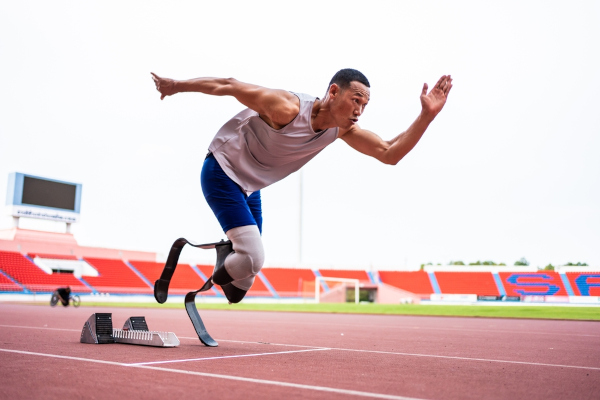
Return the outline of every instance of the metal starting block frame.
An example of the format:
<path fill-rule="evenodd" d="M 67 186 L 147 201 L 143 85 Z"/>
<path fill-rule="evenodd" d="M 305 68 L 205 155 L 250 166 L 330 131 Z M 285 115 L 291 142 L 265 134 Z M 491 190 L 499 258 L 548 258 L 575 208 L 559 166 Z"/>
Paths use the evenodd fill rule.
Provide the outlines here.
<path fill-rule="evenodd" d="M 80 340 L 81 343 L 99 344 L 114 343 L 131 344 L 158 347 L 174 347 L 179 346 L 180 342 L 176 335 L 172 332 L 149 331 L 144 317 L 130 317 L 125 323 L 122 329 L 117 329 L 112 327 L 112 313 L 94 313 L 88 318 L 83 327 Z"/>
<path fill-rule="evenodd" d="M 144 331 L 136 330 L 129 330 L 113 329 L 113 336 L 116 344 L 117 343 L 143 345 L 158 347 L 175 347 L 181 343 L 173 332 Z"/>

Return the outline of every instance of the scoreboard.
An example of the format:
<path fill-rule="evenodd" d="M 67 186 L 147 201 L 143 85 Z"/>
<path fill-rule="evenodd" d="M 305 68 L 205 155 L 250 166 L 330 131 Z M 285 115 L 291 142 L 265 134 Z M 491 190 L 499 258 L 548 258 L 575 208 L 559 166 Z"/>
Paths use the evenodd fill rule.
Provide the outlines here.
<path fill-rule="evenodd" d="M 70 224 L 79 221 L 82 188 L 82 184 L 62 181 L 15 172 L 9 175 L 6 202 L 8 213 L 15 217 L 37 218 L 62 222 Z"/>

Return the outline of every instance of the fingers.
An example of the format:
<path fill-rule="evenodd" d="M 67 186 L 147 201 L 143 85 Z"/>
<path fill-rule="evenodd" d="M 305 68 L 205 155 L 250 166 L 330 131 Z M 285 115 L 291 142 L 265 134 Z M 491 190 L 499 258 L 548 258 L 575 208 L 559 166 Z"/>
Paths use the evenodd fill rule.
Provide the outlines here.
<path fill-rule="evenodd" d="M 438 81 L 434 87 L 436 89 L 438 89 L 443 90 L 443 86 L 447 77 L 446 75 L 443 75 Z"/>
<path fill-rule="evenodd" d="M 445 80 L 441 89 L 443 91 L 444 95 L 447 95 L 452 86 L 452 80 L 450 75 L 448 75 Z"/>
<path fill-rule="evenodd" d="M 155 84 L 157 91 L 161 92 L 161 98 L 159 99 L 163 100 L 165 96 L 161 91 L 160 88 L 160 77 L 154 73 L 152 72 L 151 71 L 152 78 Z"/>
<path fill-rule="evenodd" d="M 451 78 L 447 86 L 445 87 L 444 92 L 445 96 L 447 97 L 452 87 L 452 81 Z"/>
<path fill-rule="evenodd" d="M 439 90 L 446 95 L 448 94 L 452 86 L 452 79 L 450 75 L 443 75 L 438 81 L 435 86 L 434 89 L 438 89 Z"/>
<path fill-rule="evenodd" d="M 159 84 L 159 80 L 160 78 L 155 74 L 151 72 L 152 78 L 155 83 L 157 87 L 158 90 Z"/>
<path fill-rule="evenodd" d="M 424 83 L 421 95 L 423 96 L 427 95 L 428 85 L 427 83 Z"/>

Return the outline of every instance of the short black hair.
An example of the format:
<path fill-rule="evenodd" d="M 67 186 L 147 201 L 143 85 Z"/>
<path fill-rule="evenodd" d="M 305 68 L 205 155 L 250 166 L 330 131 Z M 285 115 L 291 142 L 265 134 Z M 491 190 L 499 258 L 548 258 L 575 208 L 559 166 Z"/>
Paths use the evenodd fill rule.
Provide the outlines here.
<path fill-rule="evenodd" d="M 351 68 L 347 68 L 339 71 L 334 75 L 329 84 L 328 88 L 335 83 L 343 90 L 349 87 L 352 81 L 357 81 L 361 83 L 370 88 L 370 84 L 366 76 L 359 71 Z"/>

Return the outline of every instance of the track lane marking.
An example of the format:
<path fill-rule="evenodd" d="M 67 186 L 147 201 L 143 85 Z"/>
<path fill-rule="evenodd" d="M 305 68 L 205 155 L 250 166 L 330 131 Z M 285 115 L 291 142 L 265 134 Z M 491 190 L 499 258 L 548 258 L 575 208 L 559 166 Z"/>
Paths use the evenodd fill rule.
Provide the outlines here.
<path fill-rule="evenodd" d="M 532 331 L 504 330 L 467 328 L 462 328 L 458 327 L 454 328 L 448 327 L 442 328 L 411 326 L 402 326 L 380 325 L 375 326 L 379 328 L 404 329 L 416 330 L 455 331 L 467 331 L 480 332 L 503 333 L 522 334 L 545 335 L 580 337 L 600 337 L 600 335 L 587 334 L 567 333 L 544 332 Z M 20 326 L 12 325 L 0 325 L 0 327 L 14 328 L 35 329 L 61 330 L 66 331 L 82 331 L 79 329 L 50 328 L 46 327 Z M 345 326 L 355 327 L 355 324 L 322 323 L 312 322 L 291 322 L 289 323 L 307 325 L 307 324 L 314 325 L 322 325 Z M 262 322 L 272 322 L 272 320 Z M 582 321 L 586 323 L 590 321 Z"/>
<path fill-rule="evenodd" d="M 58 331 L 66 331 L 81 332 L 81 329 L 75 329 L 57 328 L 43 327 L 27 326 L 7 325 L 0 325 L 0 327 L 11 328 L 33 329 L 53 330 Z"/>
<path fill-rule="evenodd" d="M 467 361 L 483 361 L 499 363 L 518 364 L 525 365 L 583 369 L 596 370 L 600 370 L 600 367 L 591 367 L 571 365 L 556 364 L 521 361 L 477 358 L 429 354 L 394 352 L 371 350 L 354 349 L 327 347 L 323 347 L 289 344 L 271 343 L 267 343 L 248 341 L 217 339 L 214 340 L 223 342 L 261 344 L 265 344 L 277 346 L 301 347 L 311 349 L 333 350 L 353 352 L 374 353 L 381 354 L 407 356 L 462 360 Z M 35 329 L 43 329 L 69 331 L 79 332 L 79 330 L 38 327 L 0 325 L 0 327 L 28 328 Z M 186 337 L 178 337 L 179 339 L 198 340 L 198 338 Z"/>
<path fill-rule="evenodd" d="M 503 360 L 467 357 L 453 356 L 449 356 L 430 354 L 395 352 L 371 350 L 325 347 L 324 349 L 341 351 L 369 353 L 406 356 L 423 357 L 463 360 L 468 361 L 481 361 L 501 363 L 519 364 L 537 366 L 559 367 L 581 369 L 600 370 L 600 367 L 593 367 L 569 365 L 529 362 L 525 361 Z M 247 343 L 256 344 L 260 342 L 242 341 L 218 339 L 222 342 Z M 269 343 L 269 345 L 282 346 L 290 346 L 316 348 L 312 346 L 296 345 Z M 180 339 L 193 339 L 188 337 L 183 337 Z"/>
<path fill-rule="evenodd" d="M 499 363 L 519 364 L 523 365 L 555 367 L 579 369 L 594 370 L 600 370 L 600 367 L 588 367 L 584 366 L 568 365 L 544 363 L 529 362 L 525 361 L 503 360 L 493 359 L 477 358 L 453 356 L 447 356 L 426 354 L 412 353 L 392 352 L 369 350 L 359 350 L 353 349 L 333 348 L 333 347 L 329 350 L 336 350 L 354 352 L 360 352 L 407 356 L 418 357 L 424 357 L 448 359 L 471 361 L 479 361 Z"/>
<path fill-rule="evenodd" d="M 441 328 L 433 327 L 412 326 L 402 325 L 397 326 L 393 325 L 370 325 L 374 328 L 406 329 L 413 330 L 420 330 L 425 331 L 429 330 L 440 331 L 464 331 L 485 332 L 498 333 L 521 334 L 544 335 L 569 336 L 570 337 L 576 336 L 585 337 L 600 337 L 600 335 L 577 333 L 564 332 L 562 333 L 519 330 L 499 330 L 490 328 L 490 329 L 467 328 L 455 327 L 445 327 Z M 346 323 L 309 322 L 302 322 L 290 321 L 292 322 L 285 322 L 290 324 L 311 325 L 319 325 L 351 327 L 356 327 L 356 324 Z M 597 322 L 599 321 L 581 320 L 561 320 L 559 321 L 574 322 Z M 273 323 L 273 320 L 254 320 L 254 322 L 259 322 L 264 324 Z M 547 321 L 557 321 L 555 320 L 544 320 Z"/>
<path fill-rule="evenodd" d="M 330 350 L 333 349 L 329 347 L 319 346 L 300 345 L 294 344 L 284 344 L 280 343 L 262 342 L 246 341 L 238 340 L 216 339 L 214 339 L 220 342 L 236 343 L 251 344 L 270 345 L 275 346 L 292 347 L 296 347 L 312 349 L 317 349 Z M 180 339 L 189 340 L 193 340 L 195 341 L 199 340 L 198 337 L 177 337 Z"/>
<path fill-rule="evenodd" d="M 27 355 L 42 356 L 61 359 L 64 359 L 72 361 L 79 361 L 97 363 L 109 365 L 115 365 L 124 366 L 124 364 L 117 362 L 108 361 L 92 359 L 70 356 L 42 353 L 10 349 L 4 349 L 0 348 L 0 351 L 10 353 L 20 354 Z"/>
<path fill-rule="evenodd" d="M 145 368 L 159 371 L 181 373 L 199 376 L 234 380 L 252 383 L 264 384 L 292 388 L 326 392 L 340 394 L 382 399 L 397 400 L 424 400 L 422 399 L 414 398 L 402 396 L 382 394 L 378 393 L 341 389 L 329 387 L 291 383 L 285 382 L 243 377 L 225 375 L 190 371 L 185 371 L 159 367 L 141 366 L 137 368 Z"/>
<path fill-rule="evenodd" d="M 286 354 L 307 352 L 316 351 L 331 350 L 328 348 L 317 348 L 313 349 L 299 350 L 276 352 L 235 355 L 225 356 L 209 357 L 188 359 L 174 360 L 147 362 L 124 364 L 125 365 L 130 366 L 153 365 L 158 364 L 173 363 L 194 361 L 213 360 L 234 358 L 249 357 L 272 355 Z"/>
<path fill-rule="evenodd" d="M 350 390 L 321 386 L 300 384 L 278 381 L 243 377 L 239 376 L 218 374 L 176 369 L 142 365 L 127 364 L 101 360 L 50 354 L 0 348 L 0 351 L 4 352 L 27 355 L 64 359 L 72 361 L 76 361 L 89 362 L 129 368 L 136 368 L 190 375 L 220 379 L 275 386 L 340 394 L 364 397 L 393 400 L 425 400 L 423 399 L 377 393 Z"/>

